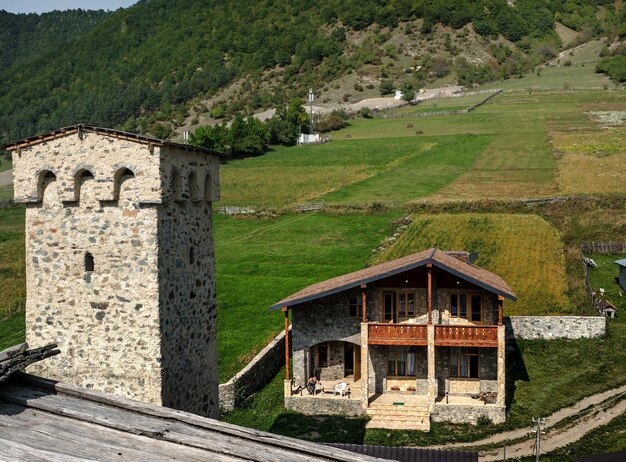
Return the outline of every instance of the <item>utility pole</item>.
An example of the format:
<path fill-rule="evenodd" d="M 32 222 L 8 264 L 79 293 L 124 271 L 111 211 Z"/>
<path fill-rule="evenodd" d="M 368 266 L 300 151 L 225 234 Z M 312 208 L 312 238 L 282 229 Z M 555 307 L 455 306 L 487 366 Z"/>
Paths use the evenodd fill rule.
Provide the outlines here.
<path fill-rule="evenodd" d="M 532 418 L 532 422 L 536 425 L 535 431 L 536 435 L 535 436 L 535 441 L 533 451 L 536 457 L 536 462 L 540 462 L 541 446 L 541 439 L 542 427 L 545 423 L 545 418 Z"/>
<path fill-rule="evenodd" d="M 309 90 L 308 96 L 308 100 L 310 107 L 310 134 L 313 134 L 313 104 L 315 97 L 315 96 L 311 87 Z"/>

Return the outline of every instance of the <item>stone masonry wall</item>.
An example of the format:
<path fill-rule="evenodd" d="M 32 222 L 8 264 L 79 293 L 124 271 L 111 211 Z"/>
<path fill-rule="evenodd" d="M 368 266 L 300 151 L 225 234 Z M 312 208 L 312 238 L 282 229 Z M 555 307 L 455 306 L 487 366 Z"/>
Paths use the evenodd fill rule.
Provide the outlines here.
<path fill-rule="evenodd" d="M 214 155 L 182 148 L 160 147 L 93 132 L 68 135 L 13 152 L 16 201 L 26 203 L 26 268 L 27 278 L 26 339 L 34 347 L 51 342 L 58 343 L 62 354 L 28 368 L 30 372 L 81 386 L 216 417 L 218 410 L 215 334 L 215 296 L 211 218 L 211 201 L 218 196 L 219 159 Z M 175 182 L 173 173 L 175 167 L 179 173 Z"/>
<path fill-rule="evenodd" d="M 217 373 L 216 317 L 214 263 L 214 249 L 212 236 L 211 201 L 205 199 L 199 179 L 210 175 L 209 157 L 186 152 L 173 152 L 169 149 L 163 149 L 161 155 L 161 166 L 164 178 L 168 178 L 167 173 L 177 171 L 181 176 L 182 195 L 171 201 L 174 191 L 166 189 L 171 198 L 159 209 L 159 220 L 160 328 L 163 338 L 161 349 L 163 374 L 162 403 L 166 406 L 216 418 L 219 414 L 219 405 Z M 173 188 L 173 180 L 165 184 Z"/>
<path fill-rule="evenodd" d="M 285 348 L 284 331 L 278 335 L 241 370 L 232 378 L 228 382 L 219 385 L 219 400 L 221 413 L 231 411 L 237 407 L 241 401 L 263 388 L 273 379 L 278 371 L 284 366 L 285 360 Z"/>
<path fill-rule="evenodd" d="M 606 318 L 599 316 L 512 316 L 510 317 L 505 317 L 504 322 L 506 329 L 506 338 L 509 339 L 517 338 L 522 339 L 549 339 L 564 338 L 568 339 L 589 338 L 597 337 L 605 335 L 606 331 Z"/>
<path fill-rule="evenodd" d="M 57 342 L 62 353 L 45 362 L 32 365 L 29 372 L 78 385 L 156 403 L 161 402 L 157 256 L 157 211 L 153 208 L 138 209 L 139 201 L 159 201 L 151 192 L 152 187 L 159 189 L 158 162 L 145 146 L 90 135 L 77 144 L 75 135 L 41 144 L 14 154 L 14 162 L 16 200 L 28 201 L 26 213 L 26 275 L 27 279 L 26 338 L 31 346 L 36 347 L 51 342 Z M 102 203 L 98 200 L 114 199 L 114 170 L 123 167 L 132 169 L 136 176 L 120 185 L 119 203 Z M 87 251 L 94 257 L 94 272 L 86 272 L 85 259 Z M 75 175 L 82 169 L 90 170 L 94 177 L 75 181 Z M 44 171 L 54 172 L 57 180 L 41 177 Z M 143 183 L 146 172 L 156 175 Z"/>
<path fill-rule="evenodd" d="M 476 424 L 479 418 L 484 416 L 490 419 L 495 424 L 504 423 L 506 419 L 506 409 L 504 406 L 486 405 L 447 405 L 443 403 L 436 403 L 433 407 L 430 417 L 432 422 L 470 423 Z"/>
<path fill-rule="evenodd" d="M 343 398 L 329 399 L 317 397 L 301 396 L 294 396 L 285 398 L 285 408 L 309 415 L 335 415 L 358 416 L 364 413 L 360 400 L 355 399 Z"/>
<path fill-rule="evenodd" d="M 311 347 L 323 342 L 334 341 L 349 342 L 360 346 L 360 328 L 361 316 L 349 317 L 349 298 L 360 295 L 360 288 L 350 292 L 333 295 L 299 305 L 291 310 L 293 334 L 293 372 L 296 386 L 305 385 L 314 368 L 314 359 L 311 353 Z M 335 344 L 335 348 L 331 347 L 330 358 L 340 359 L 343 363 L 343 350 L 339 351 L 339 347 L 343 348 L 342 344 Z M 334 377 L 338 372 L 327 372 Z M 371 307 L 368 299 L 368 313 Z"/>

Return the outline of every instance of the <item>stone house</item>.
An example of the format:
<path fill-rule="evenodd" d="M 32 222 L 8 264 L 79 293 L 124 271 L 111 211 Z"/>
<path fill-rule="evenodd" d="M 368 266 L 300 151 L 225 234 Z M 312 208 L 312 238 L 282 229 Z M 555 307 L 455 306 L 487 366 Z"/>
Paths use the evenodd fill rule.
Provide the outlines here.
<path fill-rule="evenodd" d="M 624 258 L 616 261 L 614 262 L 618 265 L 619 269 L 618 281 L 620 286 L 625 293 L 626 291 L 626 258 Z"/>
<path fill-rule="evenodd" d="M 219 415 L 216 341 L 214 253 L 212 231 L 212 203 L 219 199 L 219 154 L 205 149 L 98 127 L 77 125 L 7 145 L 13 156 L 15 201 L 26 206 L 26 339 L 33 348 L 51 342 L 58 344 L 61 354 L 29 368 L 29 372 L 75 385 L 213 417 Z"/>
<path fill-rule="evenodd" d="M 285 407 L 307 413 L 360 415 L 366 413 L 372 416 L 369 427 L 429 429 L 431 420 L 475 423 L 482 415 L 497 423 L 505 421 L 505 328 L 503 324 L 503 299 L 516 300 L 515 294 L 502 278 L 468 262 L 468 252 L 446 252 L 436 249 L 430 249 L 412 255 L 311 285 L 273 305 L 271 309 L 281 309 L 285 314 L 285 328 L 290 324 L 288 318 L 291 311 L 293 379 L 290 375 L 288 361 L 285 388 Z M 313 375 L 322 382 L 323 392 L 308 395 L 302 388 Z M 334 393 L 335 383 L 348 382 L 351 394 L 343 398 Z"/>

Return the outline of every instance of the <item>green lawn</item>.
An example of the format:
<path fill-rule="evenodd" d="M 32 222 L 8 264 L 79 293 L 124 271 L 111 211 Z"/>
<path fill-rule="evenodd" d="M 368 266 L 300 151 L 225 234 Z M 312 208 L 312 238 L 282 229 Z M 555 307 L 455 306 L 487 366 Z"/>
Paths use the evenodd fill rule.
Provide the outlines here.
<path fill-rule="evenodd" d="M 390 232 L 390 222 L 400 214 L 396 212 L 370 215 L 354 214 L 335 215 L 320 213 L 281 216 L 272 220 L 215 216 L 216 267 L 218 306 L 218 353 L 221 383 L 226 381 L 238 371 L 283 328 L 283 313 L 268 310 L 269 306 L 284 297 L 312 283 L 363 268 L 377 244 Z"/>
<path fill-rule="evenodd" d="M 11 316 L 3 321 L 0 321 L 0 351 L 25 341 L 24 312 L 22 312 Z"/>

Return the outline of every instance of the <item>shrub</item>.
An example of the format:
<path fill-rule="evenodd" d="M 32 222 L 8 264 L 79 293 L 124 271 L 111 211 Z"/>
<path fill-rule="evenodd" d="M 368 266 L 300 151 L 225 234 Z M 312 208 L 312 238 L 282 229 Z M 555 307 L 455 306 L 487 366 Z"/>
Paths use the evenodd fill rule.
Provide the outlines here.
<path fill-rule="evenodd" d="M 477 425 L 485 427 L 485 426 L 489 426 L 493 425 L 493 423 L 492 419 L 485 415 L 482 415 L 478 417 L 477 421 Z"/>
<path fill-rule="evenodd" d="M 379 86 L 380 94 L 383 96 L 387 95 L 392 94 L 394 89 L 393 82 L 390 80 L 385 79 L 381 81 Z"/>
<path fill-rule="evenodd" d="M 364 107 L 359 110 L 359 116 L 363 117 L 364 118 L 369 119 L 373 117 L 373 114 L 370 108 L 366 107 Z"/>

